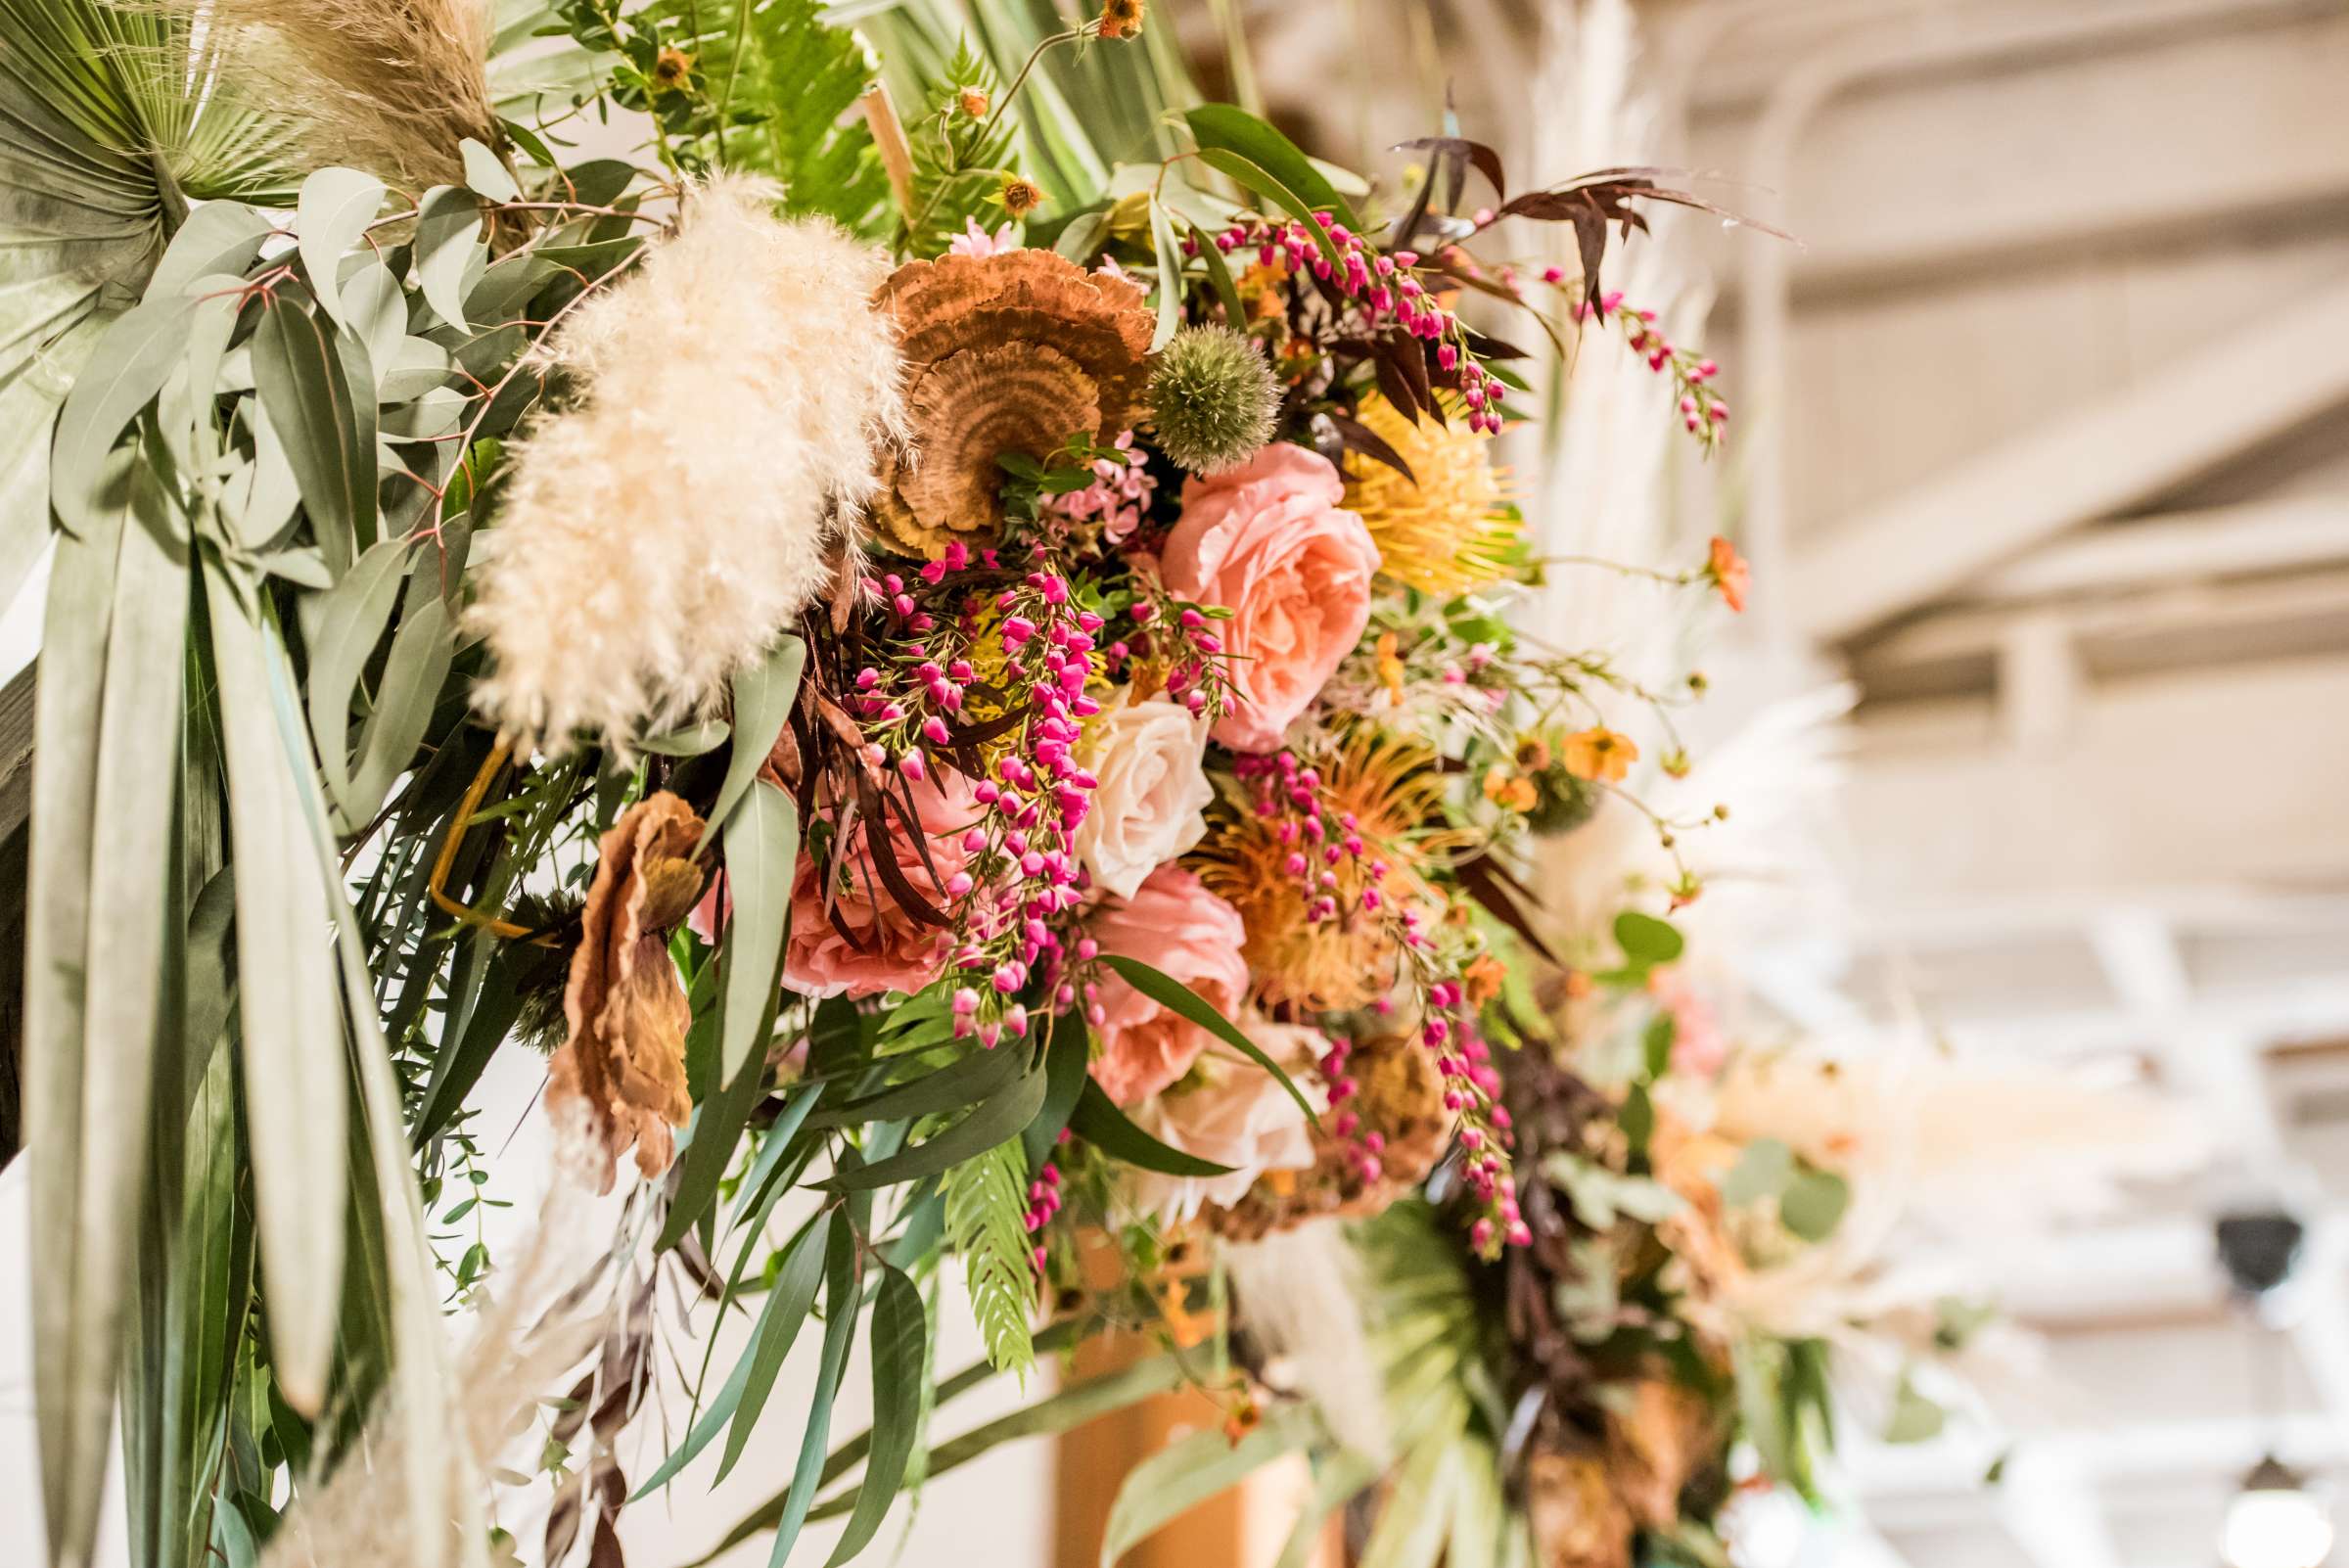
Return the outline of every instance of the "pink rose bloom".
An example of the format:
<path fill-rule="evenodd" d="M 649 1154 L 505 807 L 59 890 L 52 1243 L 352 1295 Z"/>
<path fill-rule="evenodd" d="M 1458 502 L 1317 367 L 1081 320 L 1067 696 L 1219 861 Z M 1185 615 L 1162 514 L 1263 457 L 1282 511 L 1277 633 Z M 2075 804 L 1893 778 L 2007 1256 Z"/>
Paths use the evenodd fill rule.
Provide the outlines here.
<path fill-rule="evenodd" d="M 1344 484 L 1337 470 L 1321 455 L 1293 444 L 1274 442 L 1234 471 L 1185 482 L 1182 516 L 1167 540 L 1161 569 L 1169 588 L 1182 598 L 1234 611 L 1224 634 L 1240 701 L 1212 730 L 1214 739 L 1237 751 L 1272 751 L 1363 633 L 1379 552 L 1359 516 L 1339 506 Z"/>
<path fill-rule="evenodd" d="M 953 946 L 954 928 L 921 924 L 898 906 L 872 868 L 863 826 L 859 822 L 848 875 L 833 904 L 833 914 L 857 937 L 856 945 L 844 938 L 828 916 L 815 861 L 804 852 L 798 860 L 783 967 L 785 988 L 808 997 L 867 997 L 889 992 L 915 992 L 940 977 Z M 948 772 L 943 785 L 936 775 L 911 784 L 911 794 L 937 875 L 924 865 L 920 849 L 900 831 L 892 831 L 889 842 L 906 882 L 942 910 L 949 905 L 944 885 L 964 869 L 969 858 L 959 840 L 980 815 L 967 781 Z M 690 926 L 708 942 L 731 912 L 731 900 L 721 877 L 692 914 Z M 891 813 L 892 830 L 900 829 L 899 818 Z"/>
<path fill-rule="evenodd" d="M 1135 1124 L 1171 1146 L 1231 1168 L 1226 1176 L 1185 1178 L 1138 1170 L 1130 1174 L 1130 1191 L 1135 1206 L 1171 1223 L 1190 1220 L 1207 1204 L 1228 1205 L 1241 1199 L 1265 1172 L 1309 1170 L 1316 1158 L 1308 1116 L 1272 1075 L 1220 1041 L 1202 1055 L 1182 1082 L 1135 1110 Z M 1283 1069 L 1317 1110 L 1326 1110 L 1325 1090 L 1313 1069 L 1329 1047 L 1325 1038 L 1309 1027 L 1271 1023 L 1254 1015 L 1237 1021 L 1249 1038 Z"/>
<path fill-rule="evenodd" d="M 1729 1046 L 1711 1006 L 1679 974 L 1666 972 L 1651 985 L 1654 995 L 1676 1024 L 1669 1064 L 1670 1072 L 1686 1077 L 1708 1079 L 1717 1075 L 1727 1060 Z"/>
<path fill-rule="evenodd" d="M 1093 912 L 1086 930 L 1105 953 L 1133 957 L 1183 983 L 1227 1019 L 1237 1014 L 1248 989 L 1248 970 L 1241 951 L 1246 933 L 1237 912 L 1187 871 L 1171 863 L 1154 870 L 1129 899 L 1106 901 Z M 1214 1037 L 1206 1031 L 1134 990 L 1113 972 L 1105 972 L 1097 997 L 1105 1015 L 1099 1030 L 1101 1049 L 1091 1064 L 1092 1076 L 1114 1102 L 1126 1106 L 1166 1088 L 1184 1074 Z"/>

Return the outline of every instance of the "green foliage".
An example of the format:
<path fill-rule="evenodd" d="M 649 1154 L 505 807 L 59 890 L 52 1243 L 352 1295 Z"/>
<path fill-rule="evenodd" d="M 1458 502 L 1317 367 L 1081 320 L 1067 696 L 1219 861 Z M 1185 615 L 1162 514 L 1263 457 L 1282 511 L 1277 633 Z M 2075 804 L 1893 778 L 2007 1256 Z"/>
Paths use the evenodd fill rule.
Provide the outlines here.
<path fill-rule="evenodd" d="M 969 1294 L 990 1360 L 999 1370 L 1030 1368 L 1035 1360 L 1029 1319 L 1035 1290 L 1031 1240 L 1025 1227 L 1027 1169 L 1020 1142 L 1016 1136 L 948 1170 L 942 1180 L 947 1241 L 963 1257 Z"/>
<path fill-rule="evenodd" d="M 906 126 L 912 163 L 911 206 L 901 248 L 915 256 L 937 256 L 974 220 L 989 229 L 1003 218 L 997 196 L 1004 177 L 1018 170 L 1010 116 L 991 113 L 975 116 L 965 111 L 965 94 L 975 94 L 992 108 L 1001 88 L 990 68 L 963 42 L 938 78 L 925 82 L 924 113 Z"/>
<path fill-rule="evenodd" d="M 850 117 L 872 79 L 871 65 L 854 33 L 825 23 L 821 0 L 747 0 L 741 4 L 708 4 L 695 0 L 657 0 L 631 9 L 615 0 L 560 0 L 559 14 L 576 41 L 610 60 L 610 100 L 622 107 L 646 111 L 654 119 L 663 160 L 680 172 L 701 173 L 717 168 L 767 175 L 783 185 L 787 210 L 825 215 L 857 232 L 879 228 L 890 193 L 868 126 Z"/>

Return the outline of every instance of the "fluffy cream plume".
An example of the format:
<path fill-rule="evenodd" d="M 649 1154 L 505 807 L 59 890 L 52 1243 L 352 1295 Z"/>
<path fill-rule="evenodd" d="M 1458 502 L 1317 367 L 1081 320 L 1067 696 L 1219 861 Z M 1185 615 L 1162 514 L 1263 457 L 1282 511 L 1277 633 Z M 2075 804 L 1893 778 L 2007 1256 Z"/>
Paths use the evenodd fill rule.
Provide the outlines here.
<path fill-rule="evenodd" d="M 581 729 L 620 749 L 705 711 L 830 581 L 839 549 L 852 545 L 855 517 L 875 489 L 877 452 L 904 436 L 899 358 L 890 325 L 867 301 L 888 268 L 884 257 L 819 218 L 786 222 L 773 217 L 774 187 L 755 179 L 721 175 L 689 196 L 677 235 L 655 247 L 635 273 L 577 308 L 541 350 L 570 389 L 569 403 L 526 432 L 467 622 L 488 641 L 496 668 L 476 691 L 476 705 L 514 740 L 559 748 Z"/>
<path fill-rule="evenodd" d="M 1313 1221 L 1252 1242 L 1226 1245 L 1224 1256 L 1246 1327 L 1265 1354 L 1268 1379 L 1313 1400 L 1351 1450 L 1382 1461 L 1391 1445 L 1379 1370 L 1362 1314 L 1362 1304 L 1369 1299 L 1360 1256 L 1347 1238 L 1343 1221 Z"/>
<path fill-rule="evenodd" d="M 293 106 L 290 119 L 313 161 L 364 167 L 413 195 L 433 184 L 463 182 L 460 142 L 467 137 L 495 147 L 500 131 L 485 69 L 492 28 L 489 0 L 155 0 L 214 36 L 234 40 L 222 55 L 233 63 L 239 87 L 259 102 Z"/>
<path fill-rule="evenodd" d="M 2015 1216 L 2081 1212 L 2110 1200 L 2118 1180 L 2182 1176 L 2210 1152 L 2179 1102 L 2082 1068 L 2021 1060 L 1954 1056 L 1915 1040 L 1842 1059 L 1812 1053 L 1748 1052 L 1735 1059 L 1711 1093 L 1713 1130 L 1738 1142 L 1773 1136 L 1817 1165 L 1853 1172 L 1855 1187 L 1872 1183 L 1898 1190 L 1907 1204 L 2007 1224 Z"/>

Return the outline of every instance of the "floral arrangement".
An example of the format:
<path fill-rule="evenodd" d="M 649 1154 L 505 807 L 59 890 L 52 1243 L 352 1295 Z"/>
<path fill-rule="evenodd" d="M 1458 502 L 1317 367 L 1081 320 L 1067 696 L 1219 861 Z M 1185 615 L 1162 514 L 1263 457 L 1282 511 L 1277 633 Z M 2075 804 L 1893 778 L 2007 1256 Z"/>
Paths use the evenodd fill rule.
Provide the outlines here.
<path fill-rule="evenodd" d="M 57 1564 L 88 1560 L 116 1410 L 142 1562 L 478 1562 L 512 1544 L 484 1500 L 528 1428 L 546 1509 L 537 1559 L 618 1561 L 621 1510 L 716 1445 L 730 1470 L 795 1352 L 817 1369 L 789 1484 L 744 1527 L 783 1562 L 810 1518 L 847 1515 L 836 1563 L 872 1543 L 899 1492 L 986 1446 L 929 1443 L 935 1406 L 970 1383 L 931 1369 L 940 1271 L 961 1275 L 996 1370 L 1140 1313 L 1185 1343 L 1226 1321 L 1191 1239 L 1261 1240 L 1335 1216 L 1411 1225 L 1430 1177 L 1461 1268 L 1556 1272 L 1559 1193 L 1641 1191 L 1664 1126 L 1517 1078 L 1539 937 L 1531 848 L 1619 804 L 1670 863 L 1651 902 L 1678 909 L 1702 891 L 1679 846 L 1727 807 L 1670 814 L 1634 797 L 1626 707 L 1654 715 L 1662 775 L 1688 770 L 1671 721 L 1702 677 L 1655 685 L 1512 625 L 1510 602 L 1550 573 L 1491 452 L 1540 363 L 1497 334 L 1527 323 L 1561 352 L 1602 326 L 1671 386 L 1686 435 L 1709 452 L 1727 425 L 1711 364 L 1599 282 L 1611 241 L 1691 196 L 1622 169 L 1512 194 L 1491 148 L 1451 134 L 1406 145 L 1415 166 L 1378 183 L 1331 170 L 1254 114 L 1200 100 L 1138 1 L 976 47 L 909 13 L 840 27 L 811 0 L 474 5 L 468 0 L 0 0 L 10 142 L 0 210 L 37 257 L 8 324 L 10 563 L 54 547 L 32 769 L 23 1035 L 36 1210 L 44 1506 Z M 535 1049 L 567 1191 L 616 1195 L 609 1245 L 533 1318 L 515 1304 L 553 1265 L 493 1259 L 480 1227 L 491 1184 L 476 1091 L 493 1061 Z M 666 1360 L 665 1281 L 757 1318 L 751 1350 L 725 1373 Z M 1742 604 L 1744 565 L 1722 539 L 1688 562 L 1608 580 Z M 1680 941 L 1662 917 L 1627 912 L 1599 984 L 1636 989 Z M 689 1390 L 695 1415 L 643 1475 L 621 1437 L 662 1385 Z M 642 115 L 644 160 L 567 159 L 566 127 L 611 111 Z M 1535 223 L 1569 225 L 1575 265 L 1524 272 L 1475 253 Z M 831 1412 L 855 1340 L 870 1345 L 874 1427 L 835 1448 Z M 440 1322 L 450 1306 L 479 1319 L 461 1384 Z M 1577 1248 L 1612 1233 L 1577 1198 Z"/>

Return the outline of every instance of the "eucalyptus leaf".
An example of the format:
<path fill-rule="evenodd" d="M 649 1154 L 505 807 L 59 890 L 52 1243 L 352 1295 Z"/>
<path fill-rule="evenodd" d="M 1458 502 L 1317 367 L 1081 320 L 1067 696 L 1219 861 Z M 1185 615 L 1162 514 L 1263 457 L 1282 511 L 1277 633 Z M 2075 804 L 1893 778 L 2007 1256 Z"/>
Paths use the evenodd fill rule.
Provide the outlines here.
<path fill-rule="evenodd" d="M 720 1049 L 721 1077 L 729 1082 L 741 1073 L 760 1040 L 760 1020 L 773 1016 L 800 848 L 800 825 L 796 807 L 787 793 L 762 781 L 757 783 L 729 820 L 722 841 L 726 858 L 726 888 L 732 901 L 720 959 L 726 1008 Z"/>
<path fill-rule="evenodd" d="M 393 637 L 376 702 L 362 730 L 357 766 L 341 807 L 346 818 L 345 831 L 353 831 L 377 813 L 396 777 L 409 766 L 424 739 L 456 653 L 446 605 L 437 594 L 428 594 L 405 616 Z"/>
<path fill-rule="evenodd" d="M 675 758 L 699 757 L 713 751 L 728 737 L 729 726 L 721 720 L 714 719 L 643 739 L 638 743 L 642 750 L 655 755 Z"/>
<path fill-rule="evenodd" d="M 1236 1444 L 1216 1428 L 1199 1431 L 1149 1456 L 1128 1474 L 1112 1504 L 1098 1560 L 1102 1568 L 1113 1568 L 1126 1552 L 1181 1513 L 1225 1491 L 1265 1465 L 1310 1444 L 1319 1433 L 1319 1418 L 1311 1406 L 1296 1406 L 1274 1412 Z"/>
<path fill-rule="evenodd" d="M 798 696 L 807 651 L 806 640 L 794 635 L 780 640 L 763 661 L 737 673 L 732 681 L 734 748 L 702 836 L 703 844 L 727 823 L 737 805 L 748 793 L 787 722 Z"/>
<path fill-rule="evenodd" d="M 864 1165 L 836 1173 L 824 1185 L 837 1191 L 867 1191 L 936 1174 L 1020 1134 L 1041 1105 L 1046 1085 L 1045 1073 L 1032 1068 L 1005 1088 L 975 1107 L 969 1115 L 916 1146 Z"/>
<path fill-rule="evenodd" d="M 816 1230 L 811 1226 L 794 1247 L 774 1284 L 752 1349 L 745 1357 L 747 1374 L 740 1387 L 739 1407 L 731 1418 L 726 1442 L 713 1485 L 722 1482 L 740 1459 L 770 1396 L 785 1360 L 812 1305 L 834 1236 L 823 1246 L 816 1245 Z M 836 1298 L 828 1304 L 835 1312 L 840 1306 Z"/>
<path fill-rule="evenodd" d="M 521 191 L 512 173 L 492 151 L 478 140 L 469 137 L 461 140 L 460 149 L 468 186 L 492 202 L 503 203 L 520 200 Z"/>
<path fill-rule="evenodd" d="M 384 540 L 367 550 L 320 602 L 307 680 L 306 705 L 329 792 L 347 818 L 351 782 L 348 767 L 348 711 L 361 674 L 389 621 L 409 561 L 405 540 Z"/>
<path fill-rule="evenodd" d="M 147 297 L 158 299 L 193 292 L 198 281 L 218 273 L 241 277 L 253 263 L 273 227 L 270 217 L 238 201 L 211 201 L 192 211 L 171 240 L 148 284 Z"/>
<path fill-rule="evenodd" d="M 827 1446 L 834 1402 L 851 1346 L 860 1302 L 860 1286 L 855 1238 L 845 1211 L 834 1210 L 827 1246 L 826 1330 L 814 1387 L 792 1481 L 778 1520 L 776 1540 L 769 1553 L 769 1568 L 783 1568 L 810 1507 Z"/>
<path fill-rule="evenodd" d="M 173 370 L 183 363 L 196 300 L 180 295 L 146 301 L 119 316 L 99 340 L 60 410 L 50 464 L 51 500 L 62 526 L 78 534 L 96 526 L 98 513 L 111 501 L 102 487 L 111 476 L 117 484 L 127 484 L 127 470 L 107 465 L 106 458 L 136 414 L 157 396 Z M 123 497 L 115 496 L 110 503 L 120 506 Z"/>
<path fill-rule="evenodd" d="M 1230 1168 L 1169 1146 L 1133 1124 L 1088 1075 L 1080 1091 L 1069 1124 L 1070 1130 L 1114 1159 L 1144 1170 L 1187 1177 L 1209 1177 L 1230 1174 Z"/>
<path fill-rule="evenodd" d="M 747 1436 L 771 1389 L 778 1370 L 809 1310 L 822 1277 L 825 1255 L 821 1229 L 812 1225 L 803 1230 L 784 1255 L 781 1270 L 753 1328 L 750 1342 L 714 1398 L 656 1469 L 632 1494 L 630 1501 L 640 1500 L 663 1488 L 730 1425 Z M 739 1424 L 735 1418 L 755 1381 L 758 1385 L 757 1405 Z M 738 1456 L 740 1445 L 730 1444 L 731 1455 Z"/>
<path fill-rule="evenodd" d="M 340 325 L 353 325 L 340 293 L 339 274 L 342 257 L 354 247 L 383 205 L 387 187 L 376 177 L 351 168 L 327 167 L 310 174 L 302 183 L 297 208 L 299 252 L 312 291 L 322 308 Z"/>
<path fill-rule="evenodd" d="M 1273 126 L 1243 110 L 1227 104 L 1203 104 L 1186 111 L 1182 117 L 1201 149 L 1223 149 L 1252 162 L 1314 209 L 1331 211 L 1337 221 L 1359 233 L 1361 225 L 1349 204 L 1313 161 Z M 1305 220 L 1313 223 L 1310 209 Z"/>
<path fill-rule="evenodd" d="M 1149 205 L 1149 217 L 1158 273 L 1156 323 L 1149 350 L 1154 353 L 1165 346 L 1182 323 L 1183 258 L 1172 219 L 1164 207 L 1154 200 Z"/>
<path fill-rule="evenodd" d="M 283 298 L 265 309 L 252 345 L 255 390 L 297 481 L 318 543 L 338 573 L 376 532 L 377 467 L 372 438 L 363 436 L 350 386 L 331 329 L 309 311 Z"/>
<path fill-rule="evenodd" d="M 441 185 L 429 191 L 421 204 L 414 244 L 417 280 L 427 302 L 443 321 L 460 331 L 471 331 L 465 307 L 465 294 L 473 267 L 486 253 L 481 239 L 484 218 L 479 198 L 472 190 Z"/>

